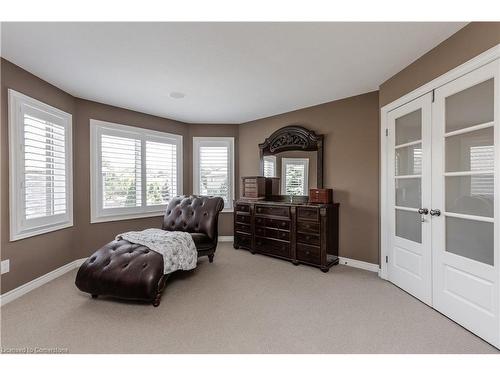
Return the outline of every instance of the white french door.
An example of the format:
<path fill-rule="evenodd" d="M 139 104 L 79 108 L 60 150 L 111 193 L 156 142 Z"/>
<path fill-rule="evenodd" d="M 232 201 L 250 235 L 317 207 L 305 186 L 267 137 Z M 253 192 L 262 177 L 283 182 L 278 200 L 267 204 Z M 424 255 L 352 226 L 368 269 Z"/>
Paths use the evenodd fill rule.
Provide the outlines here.
<path fill-rule="evenodd" d="M 500 179 L 500 131 L 499 118 L 500 84 L 500 61 L 496 60 L 435 89 L 433 94 L 429 93 L 387 113 L 387 223 L 388 243 L 387 276 L 390 281 L 457 322 L 500 349 Z"/>
<path fill-rule="evenodd" d="M 429 93 L 389 113 L 388 118 L 388 142 L 389 146 L 388 165 L 389 176 L 388 191 L 390 210 L 390 224 L 391 230 L 388 274 L 389 280 L 423 301 L 430 304 L 432 292 L 431 275 L 431 228 L 428 217 L 431 200 L 431 107 L 432 95 Z"/>
<path fill-rule="evenodd" d="M 500 321 L 499 314 L 499 221 L 499 162 L 498 85 L 499 62 L 495 61 L 435 90 L 435 101 L 433 107 L 433 181 L 432 204 L 435 214 L 432 219 L 433 246 L 433 307 L 486 340 L 498 346 Z"/>

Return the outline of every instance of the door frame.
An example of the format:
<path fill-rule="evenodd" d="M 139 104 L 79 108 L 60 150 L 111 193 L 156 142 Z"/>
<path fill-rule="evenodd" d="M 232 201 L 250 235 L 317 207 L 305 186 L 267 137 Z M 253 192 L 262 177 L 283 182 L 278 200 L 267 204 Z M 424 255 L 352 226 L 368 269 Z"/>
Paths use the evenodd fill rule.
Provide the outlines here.
<path fill-rule="evenodd" d="M 464 63 L 392 102 L 384 106 L 380 110 L 380 213 L 380 265 L 379 276 L 383 279 L 388 280 L 388 266 L 386 262 L 387 257 L 390 253 L 390 212 L 387 181 L 388 177 L 388 148 L 389 144 L 387 140 L 388 122 L 388 113 L 393 110 L 405 104 L 438 88 L 451 81 L 495 60 L 500 58 L 500 44 L 498 44 Z"/>

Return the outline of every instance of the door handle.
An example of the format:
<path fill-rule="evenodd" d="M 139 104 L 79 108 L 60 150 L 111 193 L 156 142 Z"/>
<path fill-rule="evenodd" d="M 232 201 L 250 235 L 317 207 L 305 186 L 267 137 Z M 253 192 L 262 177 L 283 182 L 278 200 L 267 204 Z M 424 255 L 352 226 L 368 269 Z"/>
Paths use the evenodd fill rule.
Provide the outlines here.
<path fill-rule="evenodd" d="M 423 215 L 427 215 L 429 212 L 430 211 L 426 208 L 419 208 L 418 211 L 419 214 Z"/>
<path fill-rule="evenodd" d="M 430 215 L 433 216 L 439 216 L 441 215 L 441 211 L 438 209 L 431 209 L 430 211 Z"/>

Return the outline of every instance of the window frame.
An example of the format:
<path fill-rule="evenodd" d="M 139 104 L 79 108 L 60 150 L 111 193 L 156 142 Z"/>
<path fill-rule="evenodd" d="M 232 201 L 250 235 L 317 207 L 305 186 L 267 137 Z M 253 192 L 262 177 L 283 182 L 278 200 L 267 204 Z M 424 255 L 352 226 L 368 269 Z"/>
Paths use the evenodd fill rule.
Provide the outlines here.
<path fill-rule="evenodd" d="M 309 158 L 281 158 L 281 186 L 283 194 L 286 194 L 286 164 L 304 164 L 304 183 L 303 196 L 307 196 L 309 187 Z"/>
<path fill-rule="evenodd" d="M 177 164 L 177 195 L 183 195 L 183 136 L 181 135 L 147 129 L 134 126 L 120 124 L 94 119 L 90 119 L 90 174 L 91 196 L 91 214 L 90 223 L 97 223 L 158 216 L 163 215 L 167 204 L 147 206 L 146 153 L 146 141 L 176 144 Z M 137 207 L 103 208 L 102 171 L 101 156 L 101 134 L 113 136 L 124 137 L 141 140 L 141 206 Z"/>
<path fill-rule="evenodd" d="M 200 168 L 199 151 L 201 146 L 215 147 L 218 146 L 225 146 L 229 148 L 228 163 L 228 175 L 229 187 L 228 191 L 230 196 L 228 198 L 229 206 L 223 208 L 222 212 L 233 212 L 234 201 L 235 197 L 235 182 L 234 159 L 234 137 L 193 137 L 193 194 L 199 195 L 200 187 Z"/>
<path fill-rule="evenodd" d="M 272 163 L 273 165 L 273 176 L 265 176 L 266 177 L 277 177 L 277 157 L 274 155 L 265 155 L 264 157 L 263 155 L 264 172 L 264 176 L 265 174 L 265 162 L 267 161 Z"/>
<path fill-rule="evenodd" d="M 72 147 L 72 115 L 57 108 L 23 94 L 12 89 L 8 89 L 8 104 L 9 158 L 9 208 L 10 242 L 38 235 L 55 231 L 73 226 L 73 170 Z M 64 128 L 65 165 L 66 213 L 31 219 L 25 219 L 24 174 L 24 114 L 30 109 L 39 112 L 45 120 L 51 121 Z"/>

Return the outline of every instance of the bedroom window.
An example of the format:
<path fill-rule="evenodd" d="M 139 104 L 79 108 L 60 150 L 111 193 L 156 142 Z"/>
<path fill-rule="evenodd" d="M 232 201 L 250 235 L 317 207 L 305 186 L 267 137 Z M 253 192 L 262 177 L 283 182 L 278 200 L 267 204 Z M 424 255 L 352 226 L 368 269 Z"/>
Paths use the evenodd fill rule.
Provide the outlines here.
<path fill-rule="evenodd" d="M 169 199 L 174 196 L 182 194 L 182 136 L 129 126 L 115 124 L 91 119 L 91 199 L 92 205 L 91 222 L 100 222 L 161 215 Z"/>
<path fill-rule="evenodd" d="M 277 161 L 276 156 L 270 155 L 263 157 L 264 165 L 264 177 L 276 177 L 276 163 Z"/>
<path fill-rule="evenodd" d="M 10 89 L 8 93 L 9 107 L 9 131 L 10 195 L 10 240 L 12 241 L 73 226 L 72 202 L 72 115 Z"/>
<path fill-rule="evenodd" d="M 217 196 L 224 198 L 224 211 L 231 211 L 233 206 L 234 192 L 234 138 L 230 137 L 193 137 L 193 190 L 194 194 Z"/>
<path fill-rule="evenodd" d="M 307 191 L 308 189 L 308 169 L 309 159 L 305 158 L 282 158 L 282 167 L 281 171 L 282 189 L 284 195 L 308 195 Z"/>

